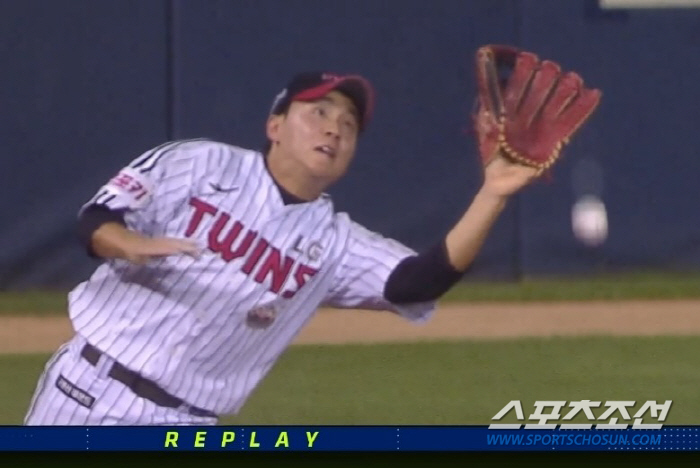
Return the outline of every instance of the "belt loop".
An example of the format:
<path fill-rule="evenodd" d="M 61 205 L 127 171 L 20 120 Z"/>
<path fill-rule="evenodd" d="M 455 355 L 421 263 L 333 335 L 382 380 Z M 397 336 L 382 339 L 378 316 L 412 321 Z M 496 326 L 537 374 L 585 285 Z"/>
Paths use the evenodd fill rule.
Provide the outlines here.
<path fill-rule="evenodd" d="M 187 403 L 183 401 L 183 403 L 176 409 L 179 410 L 179 411 L 191 414 L 192 406 Z"/>
<path fill-rule="evenodd" d="M 105 353 L 101 353 L 99 360 L 96 366 L 95 366 L 97 374 L 99 379 L 104 379 L 108 378 L 108 375 L 114 364 L 115 360 L 110 357 Z"/>

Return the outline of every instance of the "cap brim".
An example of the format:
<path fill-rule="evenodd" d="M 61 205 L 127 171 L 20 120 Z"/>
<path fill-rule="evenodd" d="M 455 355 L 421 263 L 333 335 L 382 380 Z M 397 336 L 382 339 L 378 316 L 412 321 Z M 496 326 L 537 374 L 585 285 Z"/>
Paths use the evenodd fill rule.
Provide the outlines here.
<path fill-rule="evenodd" d="M 341 92 L 349 97 L 353 102 L 358 111 L 359 116 L 361 120 L 360 127 L 365 129 L 371 118 L 374 106 L 374 91 L 369 81 L 358 75 L 349 75 L 336 80 L 323 83 L 316 87 L 305 90 L 292 97 L 292 100 L 305 101 L 312 101 L 321 98 L 330 92 L 336 90 Z"/>

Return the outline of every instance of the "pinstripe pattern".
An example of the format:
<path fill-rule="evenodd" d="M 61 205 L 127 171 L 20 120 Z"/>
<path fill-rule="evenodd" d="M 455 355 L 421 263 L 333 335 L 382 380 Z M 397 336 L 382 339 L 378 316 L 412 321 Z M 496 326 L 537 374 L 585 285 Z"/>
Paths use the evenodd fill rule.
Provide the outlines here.
<path fill-rule="evenodd" d="M 335 213 L 330 197 L 324 195 L 312 202 L 286 206 L 259 153 L 206 140 L 169 142 L 140 155 L 128 167 L 130 176 L 151 191 L 147 204 L 128 191 L 106 185 L 89 202 L 126 210 L 125 218 L 128 228 L 153 236 L 184 237 L 187 230 L 205 251 L 199 260 L 184 256 L 165 257 L 137 267 L 119 259 L 105 262 L 69 294 L 69 313 L 78 334 L 69 360 L 60 367 L 83 390 L 96 393 L 97 402 L 91 410 L 66 402 L 66 398 L 41 381 L 36 392 L 45 414 L 36 411 L 33 421 L 48 424 L 172 424 L 206 423 L 180 411 L 164 409 L 134 396 L 129 389 L 103 375 L 79 357 L 79 340 L 88 340 L 112 359 L 150 379 L 188 403 L 222 415 L 237 411 L 321 304 L 391 310 L 413 320 L 424 320 L 432 311 L 433 303 L 397 306 L 383 299 L 384 284 L 393 268 L 413 251 L 397 242 L 371 232 L 352 222 L 346 214 Z M 259 327 L 261 309 L 274 311 L 272 320 Z M 320 247 L 320 256 L 311 256 L 305 249 L 313 243 Z M 219 251 L 230 234 L 230 258 Z M 218 221 L 220 230 L 215 236 L 210 233 Z M 287 265 L 288 274 L 273 262 Z M 202 209 L 198 225 L 195 220 L 197 210 Z M 261 250 L 260 259 L 250 257 Z M 270 257 L 273 248 L 280 256 Z M 235 224 L 241 232 L 230 231 Z"/>
<path fill-rule="evenodd" d="M 53 367 L 63 355 L 67 353 L 67 348 L 68 344 L 64 344 L 57 350 L 47 363 L 37 385 L 37 387 L 30 403 L 29 408 L 25 417 L 25 423 L 32 420 L 35 414 L 37 401 L 44 393 L 46 391 L 47 381 L 50 380 L 47 376 L 51 373 Z"/>

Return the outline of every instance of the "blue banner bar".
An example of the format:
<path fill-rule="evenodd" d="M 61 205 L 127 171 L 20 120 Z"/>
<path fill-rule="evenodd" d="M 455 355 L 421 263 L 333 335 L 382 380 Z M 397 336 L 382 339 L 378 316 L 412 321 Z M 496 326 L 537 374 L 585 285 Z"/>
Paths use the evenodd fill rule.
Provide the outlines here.
<path fill-rule="evenodd" d="M 659 429 L 628 429 L 620 430 L 604 429 L 490 429 L 485 426 L 259 426 L 169 427 L 34 427 L 0 426 L 0 451 L 628 451 L 698 451 L 700 447 L 700 426 L 670 426 Z"/>

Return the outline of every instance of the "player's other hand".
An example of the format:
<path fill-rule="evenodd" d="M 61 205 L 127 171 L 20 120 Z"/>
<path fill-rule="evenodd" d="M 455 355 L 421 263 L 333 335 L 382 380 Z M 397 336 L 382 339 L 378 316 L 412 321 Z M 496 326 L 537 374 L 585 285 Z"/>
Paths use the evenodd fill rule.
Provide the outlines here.
<path fill-rule="evenodd" d="M 195 258 L 199 256 L 201 252 L 199 247 L 192 241 L 182 239 L 162 237 L 150 238 L 133 231 L 118 223 L 109 222 L 102 225 L 93 233 L 91 246 L 95 254 L 103 258 L 117 258 L 124 259 L 136 264 L 144 264 L 151 259 L 174 255 L 188 255 Z"/>
<path fill-rule="evenodd" d="M 541 175 L 542 171 L 539 169 L 512 162 L 500 155 L 491 160 L 484 168 L 484 183 L 481 190 L 484 193 L 494 197 L 506 198 L 515 193 L 536 179 Z"/>
<path fill-rule="evenodd" d="M 126 245 L 123 252 L 123 257 L 130 262 L 141 265 L 146 263 L 152 259 L 174 255 L 187 255 L 197 259 L 201 253 L 198 246 L 194 243 L 187 240 L 172 238 L 148 238 L 142 237 L 133 240 Z"/>

